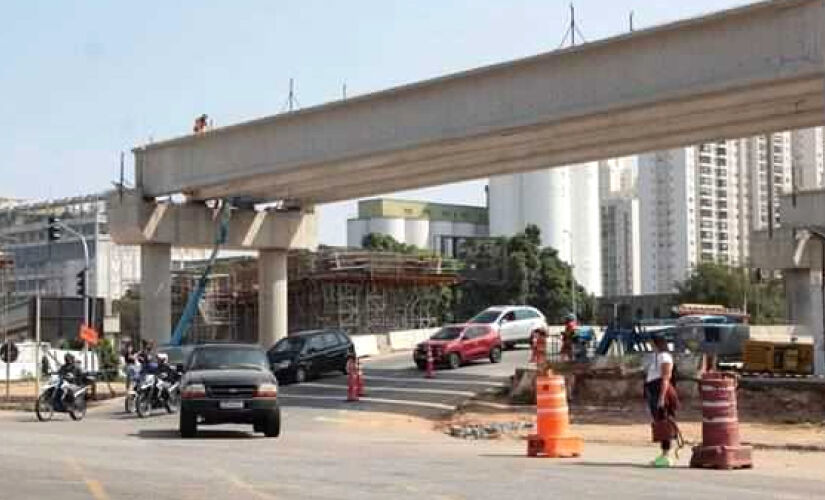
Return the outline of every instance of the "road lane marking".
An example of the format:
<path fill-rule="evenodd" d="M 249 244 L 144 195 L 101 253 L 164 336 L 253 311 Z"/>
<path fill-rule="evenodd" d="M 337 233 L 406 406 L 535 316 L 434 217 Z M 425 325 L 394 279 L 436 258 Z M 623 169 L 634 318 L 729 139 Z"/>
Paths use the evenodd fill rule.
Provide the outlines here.
<path fill-rule="evenodd" d="M 86 486 L 91 496 L 96 500 L 109 500 L 109 496 L 107 494 L 100 481 L 89 477 L 82 465 L 76 460 L 76 459 L 70 458 L 65 460 L 67 466 L 79 476 Z"/>
<path fill-rule="evenodd" d="M 368 374 L 364 376 L 368 380 L 399 382 L 406 382 L 429 383 L 440 384 L 463 385 L 477 385 L 491 387 L 501 387 L 506 386 L 506 382 L 503 380 L 500 382 L 491 382 L 467 380 L 463 380 L 439 378 L 429 379 L 424 378 L 400 377 L 374 376 Z"/>
<path fill-rule="evenodd" d="M 255 497 L 265 500 L 272 500 L 276 499 L 276 496 L 265 493 L 259 490 L 249 483 L 243 480 L 239 477 L 223 469 L 214 469 L 217 473 L 225 477 L 230 483 L 230 484 L 238 489 L 242 490 Z"/>
<path fill-rule="evenodd" d="M 423 407 L 446 410 L 455 410 L 455 405 L 417 401 L 366 397 L 361 397 L 360 401 L 371 403 L 391 404 L 409 406 L 416 406 Z M 345 402 L 345 398 L 341 397 L 333 396 L 305 395 L 291 394 L 280 394 L 278 398 L 286 398 L 314 400 L 322 400 L 340 402 Z"/>
<path fill-rule="evenodd" d="M 476 392 L 466 391 L 458 391 L 443 389 L 432 389 L 416 388 L 396 387 L 369 386 L 369 391 L 388 392 L 392 391 L 413 393 L 428 394 L 454 395 L 461 396 L 474 396 Z M 346 386 L 342 385 L 317 383 L 306 383 L 299 386 L 300 387 L 308 387 L 332 389 L 346 389 Z"/>

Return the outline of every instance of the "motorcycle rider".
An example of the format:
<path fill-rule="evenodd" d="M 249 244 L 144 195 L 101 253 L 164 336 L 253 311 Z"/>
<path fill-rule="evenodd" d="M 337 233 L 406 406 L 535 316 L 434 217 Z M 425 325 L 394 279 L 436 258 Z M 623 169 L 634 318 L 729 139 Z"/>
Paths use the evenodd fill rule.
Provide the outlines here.
<path fill-rule="evenodd" d="M 157 359 L 157 364 L 156 373 L 160 379 L 168 383 L 175 383 L 178 374 L 175 368 L 170 365 L 168 361 L 168 354 L 164 353 L 158 353 L 156 357 Z"/>
<path fill-rule="evenodd" d="M 64 383 L 62 388 L 66 393 L 66 397 L 67 401 L 72 401 L 76 392 L 83 380 L 83 374 L 80 368 L 75 362 L 74 356 L 70 353 L 66 353 L 64 357 L 64 363 L 58 371 L 58 375 Z"/>

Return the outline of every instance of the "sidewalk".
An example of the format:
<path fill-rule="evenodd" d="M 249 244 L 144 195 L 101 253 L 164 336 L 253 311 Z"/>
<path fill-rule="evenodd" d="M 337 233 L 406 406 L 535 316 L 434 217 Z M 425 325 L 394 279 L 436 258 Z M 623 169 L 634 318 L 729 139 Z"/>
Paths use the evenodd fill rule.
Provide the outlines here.
<path fill-rule="evenodd" d="M 6 399 L 6 390 L 5 381 L 0 381 L 0 409 L 32 411 L 35 399 L 35 386 L 34 381 L 19 381 L 11 382 L 9 388 L 10 399 Z M 97 397 L 96 401 L 104 400 L 125 395 L 125 388 L 123 382 L 118 381 L 114 381 L 110 383 L 102 382 L 96 382 L 96 393 Z M 47 381 L 44 380 L 40 385 L 41 390 Z"/>

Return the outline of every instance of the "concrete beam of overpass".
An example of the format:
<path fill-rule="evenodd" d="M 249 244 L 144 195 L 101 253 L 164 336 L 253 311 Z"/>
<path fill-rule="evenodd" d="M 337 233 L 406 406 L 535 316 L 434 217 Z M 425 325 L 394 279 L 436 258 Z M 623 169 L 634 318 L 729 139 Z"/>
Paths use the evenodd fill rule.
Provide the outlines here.
<path fill-rule="evenodd" d="M 764 2 L 511 62 L 490 66 L 342 101 L 136 148 L 136 174 L 140 189 L 152 197 L 181 191 L 202 198 L 241 194 L 266 199 L 295 199 L 309 203 L 326 202 L 662 149 L 708 140 L 742 137 L 770 131 L 819 125 L 825 122 L 823 83 L 825 75 L 825 3 L 821 0 L 778 0 Z"/>
<path fill-rule="evenodd" d="M 200 204 L 175 205 L 170 203 L 147 202 L 135 194 L 127 192 L 122 196 L 114 192 L 109 199 L 109 222 L 112 239 L 119 244 L 142 245 L 163 244 L 180 247 L 199 248 L 213 248 L 215 240 L 217 211 Z M 300 211 L 278 212 L 274 211 L 232 210 L 228 239 L 222 248 L 241 250 L 267 250 L 313 249 L 317 244 L 316 215 L 311 208 Z"/>

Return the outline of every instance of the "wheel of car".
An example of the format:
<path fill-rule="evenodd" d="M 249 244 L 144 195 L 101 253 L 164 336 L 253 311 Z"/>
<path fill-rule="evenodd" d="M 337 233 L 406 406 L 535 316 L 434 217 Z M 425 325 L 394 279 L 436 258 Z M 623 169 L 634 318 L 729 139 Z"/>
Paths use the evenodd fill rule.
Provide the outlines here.
<path fill-rule="evenodd" d="M 86 414 L 87 408 L 85 394 L 80 394 L 82 395 L 77 396 L 75 400 L 72 404 L 69 414 L 72 420 L 78 421 L 83 419 Z"/>
<path fill-rule="evenodd" d="M 489 359 L 491 363 L 498 363 L 501 361 L 502 353 L 501 348 L 497 346 L 491 349 L 489 355 Z"/>
<path fill-rule="evenodd" d="M 301 367 L 297 367 L 295 371 L 294 378 L 294 382 L 299 384 L 305 382 L 307 379 L 307 372 L 305 368 Z"/>
<path fill-rule="evenodd" d="M 35 404 L 35 409 L 36 415 L 39 421 L 48 421 L 53 418 L 54 410 L 51 400 L 52 396 L 51 392 L 45 392 L 38 398 Z"/>
<path fill-rule="evenodd" d="M 271 413 L 268 414 L 264 422 L 264 427 L 263 431 L 266 437 L 279 437 L 281 429 L 280 414 L 280 410 L 278 409 Z"/>
<path fill-rule="evenodd" d="M 461 358 L 459 354 L 454 352 L 455 353 L 450 353 L 448 356 L 448 365 L 450 369 L 455 369 L 460 367 L 461 363 Z"/>
<path fill-rule="evenodd" d="M 182 409 L 180 413 L 179 430 L 181 437 L 186 438 L 190 438 L 195 437 L 197 430 L 197 415 L 190 411 Z"/>
<path fill-rule="evenodd" d="M 141 393 L 136 396 L 135 405 L 136 410 L 137 414 L 140 418 L 145 418 L 149 416 L 151 412 L 151 397 L 147 394 L 143 394 Z"/>

